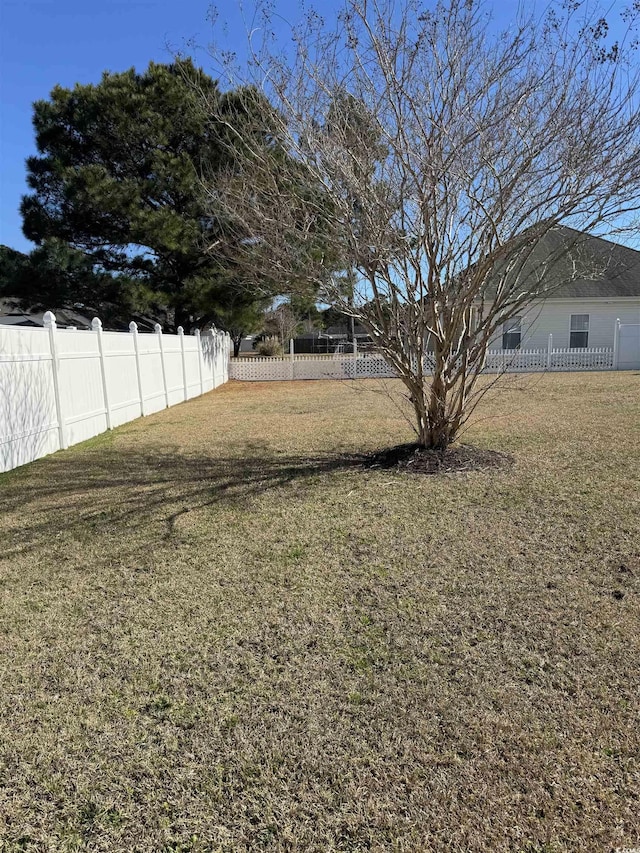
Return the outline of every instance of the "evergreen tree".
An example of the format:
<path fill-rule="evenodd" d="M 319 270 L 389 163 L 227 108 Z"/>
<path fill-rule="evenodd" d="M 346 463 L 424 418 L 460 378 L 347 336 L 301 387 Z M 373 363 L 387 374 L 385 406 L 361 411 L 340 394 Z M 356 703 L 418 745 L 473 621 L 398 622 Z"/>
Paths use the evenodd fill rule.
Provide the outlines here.
<path fill-rule="evenodd" d="M 223 316 L 233 323 L 234 305 L 245 315 L 255 296 L 259 302 L 269 284 L 261 281 L 258 294 L 216 248 L 242 237 L 242 228 L 217 214 L 214 201 L 202 193 L 201 175 L 206 172 L 209 183 L 233 168 L 235 139 L 249 138 L 266 150 L 272 144 L 269 132 L 270 105 L 253 89 L 220 92 L 217 83 L 186 59 L 167 64 L 151 63 L 145 72 L 105 73 L 98 85 L 77 85 L 72 89 L 54 88 L 49 99 L 34 104 L 34 123 L 39 154 L 27 160 L 29 194 L 22 199 L 24 234 L 39 246 L 31 259 L 47 273 L 19 295 L 31 299 L 35 284 L 42 285 L 37 301 L 55 304 L 83 301 L 82 289 L 98 290 L 128 308 L 136 305 L 164 318 L 167 328 L 193 325 Z M 216 120 L 202 107 L 216 103 Z M 51 277 L 58 261 L 58 275 Z"/>

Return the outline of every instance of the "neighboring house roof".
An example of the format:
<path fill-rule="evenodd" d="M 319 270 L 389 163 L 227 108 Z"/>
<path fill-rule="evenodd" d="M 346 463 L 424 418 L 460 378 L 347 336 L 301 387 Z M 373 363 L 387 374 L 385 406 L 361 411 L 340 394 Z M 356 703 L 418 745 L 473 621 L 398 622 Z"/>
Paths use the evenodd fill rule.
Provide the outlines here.
<path fill-rule="evenodd" d="M 6 298 L 0 300 L 0 325 L 7 325 L 27 327 L 44 327 L 44 311 L 30 309 L 26 310 L 22 308 L 17 300 Z M 87 306 L 86 311 L 81 310 L 85 306 L 79 306 L 78 310 L 67 308 L 52 308 L 59 328 L 74 327 L 81 329 L 90 329 L 92 318 L 99 315 L 96 311 Z M 153 331 L 155 321 L 151 318 L 139 316 L 133 316 L 141 331 Z M 120 331 L 128 331 L 128 322 L 123 321 L 115 323 L 105 323 L 105 329 Z"/>
<path fill-rule="evenodd" d="M 531 273 L 530 285 L 535 286 L 534 270 L 538 270 L 551 258 L 557 258 L 550 268 L 543 285 L 547 299 L 640 297 L 640 251 L 563 226 L 557 226 L 539 240 L 524 268 L 525 272 Z M 567 255 L 562 250 L 565 245 L 571 245 L 571 250 Z M 486 297 L 492 298 L 490 285 L 487 289 Z M 558 282 L 557 286 L 553 285 L 554 280 Z"/>
<path fill-rule="evenodd" d="M 3 298 L 0 302 L 0 325 L 14 325 L 28 327 L 42 327 L 44 323 L 44 317 L 45 311 L 29 310 L 23 310 L 16 301 Z M 87 329 L 91 327 L 91 317 L 69 309 L 59 309 L 54 311 L 56 317 L 57 325 L 62 328 L 70 326 L 74 326 L 80 329 Z"/>
<path fill-rule="evenodd" d="M 6 313 L 0 308 L 0 325 L 10 326 L 31 327 L 37 327 L 43 325 L 37 323 L 30 317 L 21 312 L 17 313 L 11 311 Z"/>

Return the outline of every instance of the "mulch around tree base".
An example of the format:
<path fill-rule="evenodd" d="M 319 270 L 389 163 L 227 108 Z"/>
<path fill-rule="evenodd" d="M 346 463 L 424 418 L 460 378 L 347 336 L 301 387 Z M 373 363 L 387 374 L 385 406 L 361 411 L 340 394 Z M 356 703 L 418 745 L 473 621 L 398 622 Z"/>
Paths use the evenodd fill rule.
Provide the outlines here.
<path fill-rule="evenodd" d="M 371 454 L 364 465 L 370 468 L 393 469 L 418 474 L 442 474 L 481 471 L 509 467 L 514 463 L 514 458 L 507 453 L 479 448 L 466 444 L 453 445 L 443 451 L 426 449 L 415 443 L 399 445 Z"/>

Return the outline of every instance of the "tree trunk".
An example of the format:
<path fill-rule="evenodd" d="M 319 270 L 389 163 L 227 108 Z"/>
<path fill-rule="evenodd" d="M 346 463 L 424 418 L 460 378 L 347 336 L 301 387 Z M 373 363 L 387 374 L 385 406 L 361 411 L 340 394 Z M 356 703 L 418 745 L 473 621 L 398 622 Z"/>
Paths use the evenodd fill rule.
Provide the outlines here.
<path fill-rule="evenodd" d="M 429 401 L 427 418 L 428 424 L 428 447 L 444 451 L 453 439 L 447 415 L 447 389 L 442 377 L 436 366 L 429 391 Z"/>
<path fill-rule="evenodd" d="M 175 324 L 174 332 L 177 332 L 178 327 L 182 326 L 185 333 L 189 335 L 191 323 L 191 316 L 188 311 L 180 307 L 176 307 L 174 313 L 174 326 Z"/>
<path fill-rule="evenodd" d="M 242 335 L 232 337 L 233 347 L 233 357 L 236 358 L 239 356 L 242 339 Z"/>
<path fill-rule="evenodd" d="M 404 381 L 411 393 L 410 398 L 414 408 L 418 440 L 418 444 L 425 449 L 443 451 L 454 441 L 458 427 L 450 418 L 447 411 L 447 389 L 442 377 L 436 373 L 432 378 L 430 386 L 425 387 L 424 383 L 414 380 Z"/>

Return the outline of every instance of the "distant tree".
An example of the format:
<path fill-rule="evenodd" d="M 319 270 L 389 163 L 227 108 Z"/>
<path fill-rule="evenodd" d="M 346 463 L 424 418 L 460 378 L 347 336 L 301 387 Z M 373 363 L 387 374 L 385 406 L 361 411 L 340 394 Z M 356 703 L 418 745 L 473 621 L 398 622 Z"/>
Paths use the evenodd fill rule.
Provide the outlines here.
<path fill-rule="evenodd" d="M 233 357 L 238 357 L 242 340 L 246 336 L 252 333 L 260 331 L 263 327 L 266 309 L 270 301 L 270 296 L 262 299 L 256 298 L 241 286 L 233 293 L 227 292 L 224 307 L 218 307 L 214 313 L 213 320 L 217 326 L 229 332 L 233 345 Z"/>
<path fill-rule="evenodd" d="M 292 307 L 288 302 L 282 302 L 276 306 L 265 315 L 263 326 L 263 330 L 267 337 L 277 337 L 282 345 L 284 349 L 288 349 L 289 341 L 297 335 L 301 327 L 301 321 Z"/>
<path fill-rule="evenodd" d="M 490 5 L 474 0 L 375 0 L 347 0 L 334 22 L 312 10 L 295 29 L 286 48 L 272 41 L 271 4 L 262 2 L 257 12 L 261 25 L 252 32 L 247 69 L 232 69 L 235 78 L 258 82 L 277 109 L 281 144 L 320 190 L 313 199 L 303 198 L 290 183 L 274 181 L 269 164 L 257 148 L 249 150 L 243 169 L 216 190 L 218 202 L 253 240 L 235 243 L 241 254 L 259 256 L 262 269 L 296 270 L 299 245 L 311 228 L 326 235 L 327 252 L 307 267 L 322 299 L 356 318 L 404 382 L 419 445 L 442 450 L 456 439 L 487 387 L 480 381 L 489 345 L 504 323 L 569 279 L 593 274 L 583 232 L 613 233 L 623 219 L 640 208 L 640 77 L 634 35 L 640 4 L 630 2 L 616 42 L 600 8 L 579 1 L 550 3 L 541 18 L 523 3 L 517 20 L 502 30 L 491 20 Z M 341 258 L 343 269 L 357 272 L 354 292 L 326 270 L 324 257 Z M 230 55 L 214 52 L 224 65 Z"/>
<path fill-rule="evenodd" d="M 166 312 L 166 326 L 187 326 L 225 315 L 240 303 L 245 317 L 251 303 L 251 282 L 243 278 L 243 294 L 239 299 L 235 292 L 240 277 L 228 274 L 230 265 L 221 249 L 230 225 L 201 190 L 203 171 L 214 185 L 217 173 L 232 166 L 237 139 L 248 140 L 265 153 L 271 143 L 269 119 L 272 112 L 265 98 L 252 89 L 221 93 L 216 82 L 186 59 L 169 64 L 151 63 L 145 72 L 105 73 L 97 85 L 77 85 L 72 89 L 54 88 L 49 99 L 34 104 L 34 124 L 39 155 L 27 159 L 27 180 L 32 192 L 23 198 L 21 209 L 25 235 L 41 246 L 45 257 L 35 257 L 50 273 L 53 260 L 60 258 L 64 274 L 59 278 L 75 287 L 74 301 L 84 301 L 81 290 L 94 288 L 97 273 L 102 285 L 130 305 L 143 293 L 145 307 L 156 313 Z M 215 108 L 216 118 L 202 109 L 202 99 Z M 103 276 L 114 273 L 109 283 Z"/>
<path fill-rule="evenodd" d="M 322 315 L 318 307 L 315 296 L 302 292 L 294 292 L 288 297 L 287 302 L 293 313 L 298 320 L 299 330 L 304 333 L 310 333 L 323 327 Z"/>

